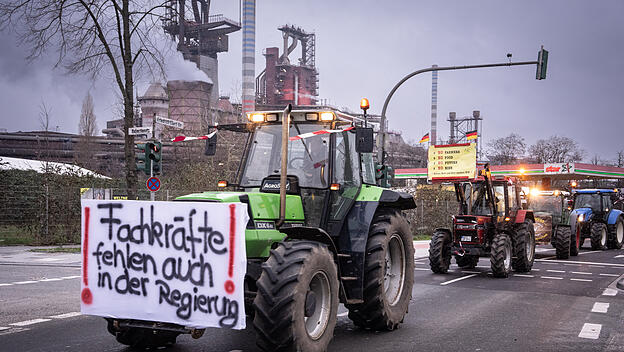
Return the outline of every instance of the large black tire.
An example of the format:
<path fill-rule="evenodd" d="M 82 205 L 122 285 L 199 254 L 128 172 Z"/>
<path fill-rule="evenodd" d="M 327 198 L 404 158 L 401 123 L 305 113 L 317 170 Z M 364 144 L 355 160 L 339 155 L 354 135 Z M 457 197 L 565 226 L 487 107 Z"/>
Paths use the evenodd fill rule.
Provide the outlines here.
<path fill-rule="evenodd" d="M 436 230 L 433 235 L 430 242 L 429 253 L 429 259 L 431 270 L 435 273 L 447 273 L 451 260 L 451 250 L 452 240 L 450 231 L 440 230 Z"/>
<path fill-rule="evenodd" d="M 407 221 L 400 214 L 392 212 L 377 213 L 373 221 L 369 233 L 366 250 L 364 280 L 364 295 L 362 304 L 347 305 L 349 312 L 348 316 L 354 324 L 362 328 L 374 330 L 394 330 L 399 326 L 408 310 L 411 297 L 414 279 L 414 259 L 413 236 L 409 229 Z"/>
<path fill-rule="evenodd" d="M 624 222 L 621 216 L 619 216 L 614 225 L 610 226 L 609 239 L 607 245 L 609 249 L 619 249 L 623 247 L 624 241 Z"/>
<path fill-rule="evenodd" d="M 557 259 L 568 259 L 570 255 L 571 249 L 571 232 L 570 227 L 566 226 L 559 226 L 555 228 L 553 236 L 553 244 L 556 250 L 556 255 Z"/>
<path fill-rule="evenodd" d="M 318 352 L 325 351 L 332 338 L 337 317 L 339 284 L 333 255 L 324 244 L 311 241 L 288 241 L 279 243 L 277 247 L 270 251 L 270 256 L 266 262 L 262 264 L 262 273 L 257 282 L 258 291 L 254 302 L 255 314 L 253 325 L 256 331 L 258 346 L 265 351 L 309 351 Z"/>
<path fill-rule="evenodd" d="M 535 236 L 533 224 L 530 220 L 527 220 L 522 223 L 516 225 L 514 230 L 513 239 L 513 253 L 512 266 L 513 270 L 520 272 L 530 272 L 534 263 L 535 251 Z"/>
<path fill-rule="evenodd" d="M 493 276 L 499 278 L 504 278 L 508 277 L 511 270 L 512 254 L 512 243 L 507 233 L 497 233 L 494 237 L 491 247 L 491 254 L 490 256 L 491 268 Z"/>
<path fill-rule="evenodd" d="M 125 328 L 115 331 L 111 326 L 111 322 L 109 319 L 109 332 L 114 335 L 119 343 L 129 346 L 134 349 L 140 350 L 149 349 L 155 349 L 169 347 L 175 344 L 177 336 L 181 333 L 169 331 L 157 330 L 141 328 Z"/>
<path fill-rule="evenodd" d="M 573 256 L 578 256 L 580 250 L 581 244 L 583 240 L 581 234 L 581 226 L 577 223 L 574 233 L 571 233 L 570 242 L 570 255 Z"/>
<path fill-rule="evenodd" d="M 591 246 L 592 250 L 605 250 L 606 248 L 608 233 L 606 225 L 602 223 L 595 222 L 591 224 Z"/>
<path fill-rule="evenodd" d="M 479 256 L 471 255 L 466 255 L 462 256 L 456 255 L 455 258 L 457 265 L 461 268 L 471 269 L 476 267 L 479 261 Z"/>

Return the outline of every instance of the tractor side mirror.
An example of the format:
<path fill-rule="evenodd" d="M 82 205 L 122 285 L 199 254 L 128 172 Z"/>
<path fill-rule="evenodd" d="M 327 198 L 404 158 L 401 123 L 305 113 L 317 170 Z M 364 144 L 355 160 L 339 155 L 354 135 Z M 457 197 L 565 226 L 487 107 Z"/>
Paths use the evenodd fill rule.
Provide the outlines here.
<path fill-rule="evenodd" d="M 359 153 L 369 153 L 373 152 L 374 145 L 373 130 L 372 128 L 356 128 L 356 151 Z"/>
<path fill-rule="evenodd" d="M 217 142 L 217 133 L 214 134 L 214 135 L 206 140 L 204 155 L 209 156 L 213 156 L 216 154 Z"/>

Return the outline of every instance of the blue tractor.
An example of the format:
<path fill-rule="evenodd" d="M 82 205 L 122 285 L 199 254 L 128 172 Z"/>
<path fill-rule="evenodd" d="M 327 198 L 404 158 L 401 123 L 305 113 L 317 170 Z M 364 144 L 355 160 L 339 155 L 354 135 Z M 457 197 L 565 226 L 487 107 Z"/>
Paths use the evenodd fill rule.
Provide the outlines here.
<path fill-rule="evenodd" d="M 592 250 L 603 250 L 607 248 L 614 249 L 620 249 L 624 242 L 624 213 L 620 210 L 614 209 L 614 200 L 617 199 L 618 192 L 614 189 L 585 189 L 581 190 L 574 190 L 572 194 L 571 205 L 573 209 L 570 215 L 571 235 L 571 254 L 575 256 L 586 238 L 590 238 Z"/>

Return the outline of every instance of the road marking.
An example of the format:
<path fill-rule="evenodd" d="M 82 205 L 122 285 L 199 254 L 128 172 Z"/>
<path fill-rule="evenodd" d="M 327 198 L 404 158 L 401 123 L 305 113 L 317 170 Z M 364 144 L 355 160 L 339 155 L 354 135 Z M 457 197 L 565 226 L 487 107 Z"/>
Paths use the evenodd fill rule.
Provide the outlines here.
<path fill-rule="evenodd" d="M 602 252 L 602 250 L 597 250 L 595 251 L 581 252 L 577 253 L 580 255 L 592 253 Z"/>
<path fill-rule="evenodd" d="M 546 279 L 560 280 L 564 279 L 562 277 L 558 277 L 544 276 L 540 276 L 541 278 Z"/>
<path fill-rule="evenodd" d="M 532 271 L 540 271 L 540 269 L 534 268 L 532 268 Z"/>
<path fill-rule="evenodd" d="M 624 258 L 624 255 L 618 255 L 613 258 Z"/>
<path fill-rule="evenodd" d="M 588 279 L 582 279 L 572 278 L 569 280 L 574 281 L 587 282 L 591 282 L 594 280 Z"/>
<path fill-rule="evenodd" d="M 337 314 L 337 316 L 341 317 L 349 315 L 348 314 L 348 312 L 345 312 Z"/>
<path fill-rule="evenodd" d="M 524 277 L 531 278 L 535 277 L 534 275 L 522 274 L 513 274 L 513 276 Z"/>
<path fill-rule="evenodd" d="M 599 265 L 589 265 L 589 267 L 594 268 L 605 268 L 605 266 Z"/>
<path fill-rule="evenodd" d="M 427 271 L 431 270 L 430 269 L 424 268 L 414 268 L 414 270 Z"/>
<path fill-rule="evenodd" d="M 553 265 L 557 265 L 557 263 L 545 262 L 544 263 L 544 264 Z"/>
<path fill-rule="evenodd" d="M 37 281 L 32 281 L 28 280 L 30 281 L 25 281 L 15 282 L 12 284 L 19 285 L 28 284 L 37 283 Z"/>
<path fill-rule="evenodd" d="M 559 270 L 551 270 L 549 269 L 546 271 L 550 272 L 561 273 L 565 273 L 565 271 Z"/>
<path fill-rule="evenodd" d="M 49 318 L 58 319 L 63 319 L 78 316 L 83 315 L 79 312 L 69 312 L 71 313 L 67 313 L 51 316 L 49 316 Z M 341 315 L 339 314 L 338 314 L 339 316 Z"/>
<path fill-rule="evenodd" d="M 614 277 L 618 277 L 621 275 L 615 274 L 609 274 L 605 273 L 601 273 L 598 275 L 605 276 Z"/>
<path fill-rule="evenodd" d="M 609 303 L 595 302 L 592 308 L 591 312 L 602 313 L 607 313 L 609 307 Z"/>
<path fill-rule="evenodd" d="M 609 263 L 593 262 L 589 262 L 562 260 L 551 260 L 535 259 L 535 261 L 545 263 L 545 264 L 549 262 L 556 263 L 572 263 L 576 264 L 593 265 L 600 265 L 609 266 L 624 267 L 624 264 Z"/>
<path fill-rule="evenodd" d="M 459 281 L 470 278 L 478 275 L 476 274 L 473 274 L 465 276 L 462 277 L 447 281 L 440 283 L 440 285 L 446 285 Z"/>
<path fill-rule="evenodd" d="M 574 274 L 587 275 L 592 275 L 592 273 L 588 272 L 577 272 L 573 271 L 570 273 Z"/>
<path fill-rule="evenodd" d="M 76 275 L 72 276 L 61 277 L 61 279 L 72 279 L 79 278 L 82 276 Z"/>
<path fill-rule="evenodd" d="M 10 324 L 8 325 L 15 326 L 20 326 L 18 327 L 26 326 L 39 323 L 44 322 L 50 321 L 52 319 L 46 319 L 38 318 L 40 319 L 35 319 L 19 322 Z"/>
<path fill-rule="evenodd" d="M 607 288 L 603 291 L 602 295 L 609 296 L 616 296 L 617 294 L 617 290 L 612 288 Z"/>
<path fill-rule="evenodd" d="M 581 338 L 592 339 L 598 339 L 602 326 L 601 324 L 597 324 L 585 323 L 583 326 L 581 331 L 578 336 Z"/>
<path fill-rule="evenodd" d="M 57 281 L 61 281 L 64 279 L 60 278 L 49 278 L 40 280 L 38 281 L 42 282 L 48 282 Z"/>
<path fill-rule="evenodd" d="M 481 272 L 475 271 L 465 270 L 460 271 L 463 273 L 476 274 L 481 274 Z"/>
<path fill-rule="evenodd" d="M 6 330 L 10 329 L 10 327 L 0 327 L 0 331 Z"/>
<path fill-rule="evenodd" d="M 10 283 L 2 283 L 1 282 L 0 287 L 8 286 L 12 286 L 14 284 Z"/>

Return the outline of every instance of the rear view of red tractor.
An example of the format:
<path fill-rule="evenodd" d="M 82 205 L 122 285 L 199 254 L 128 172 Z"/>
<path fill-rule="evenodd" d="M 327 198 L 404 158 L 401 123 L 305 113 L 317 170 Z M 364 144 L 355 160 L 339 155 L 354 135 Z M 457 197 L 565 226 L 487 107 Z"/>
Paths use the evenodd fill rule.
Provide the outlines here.
<path fill-rule="evenodd" d="M 479 177 L 468 182 L 454 182 L 459 208 L 459 215 L 453 216 L 453 229 L 436 229 L 431 240 L 429 254 L 431 270 L 435 273 L 447 273 L 453 255 L 458 266 L 462 268 L 474 268 L 481 257 L 490 257 L 492 273 L 494 277 L 507 277 L 512 269 L 519 272 L 530 272 L 533 265 L 535 249 L 534 216 L 531 210 L 522 209 L 520 195 L 521 190 L 515 178 L 501 177 L 492 178 L 487 164 L 484 170 L 480 170 Z"/>

